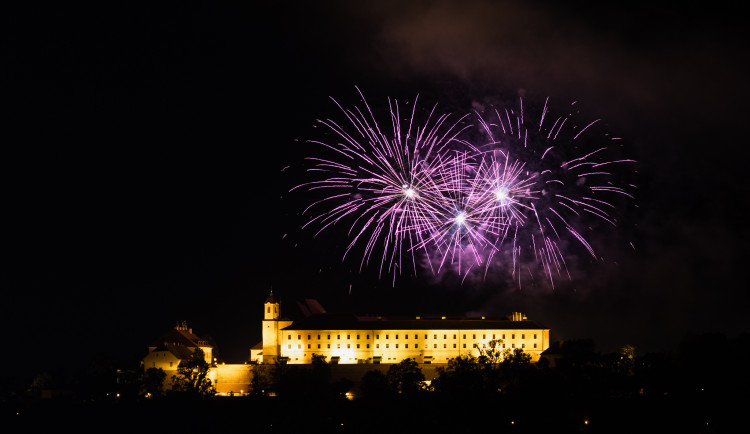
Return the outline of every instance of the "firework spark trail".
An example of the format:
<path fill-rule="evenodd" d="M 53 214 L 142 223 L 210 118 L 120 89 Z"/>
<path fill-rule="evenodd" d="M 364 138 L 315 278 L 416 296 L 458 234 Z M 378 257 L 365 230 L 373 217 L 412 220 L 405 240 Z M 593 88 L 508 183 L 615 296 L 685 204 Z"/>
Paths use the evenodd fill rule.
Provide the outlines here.
<path fill-rule="evenodd" d="M 407 127 L 403 130 L 398 102 L 389 100 L 391 129 L 385 133 L 361 91 L 357 89 L 365 108 L 347 109 L 331 98 L 347 119 L 350 130 L 330 119 L 317 121 L 339 138 L 333 142 L 309 140 L 308 143 L 316 144 L 334 152 L 342 161 L 317 157 L 308 158 L 314 165 L 307 171 L 322 175 L 323 179 L 304 183 L 291 189 L 306 188 L 311 191 L 330 189 L 336 193 L 313 202 L 302 214 L 309 213 L 316 209 L 329 207 L 311 218 L 302 228 L 318 223 L 322 226 L 316 234 L 348 218 L 354 218 L 348 229 L 351 240 L 344 252 L 342 260 L 363 240 L 364 246 L 360 269 L 367 265 L 376 251 L 383 250 L 379 259 L 381 273 L 388 271 L 394 274 L 401 271 L 404 252 L 414 255 L 416 250 L 422 249 L 427 253 L 428 246 L 422 240 L 423 235 L 433 230 L 438 221 L 436 203 L 440 201 L 440 185 L 436 184 L 433 174 L 439 171 L 450 143 L 468 126 L 460 126 L 464 116 L 449 125 L 449 114 L 436 115 L 434 106 L 423 124 L 418 124 L 416 117 L 417 103 L 415 99 Z M 413 257 L 411 261 L 416 272 L 416 263 Z"/>
<path fill-rule="evenodd" d="M 418 123 L 416 98 L 404 126 L 398 101 L 388 99 L 390 129 L 382 129 L 361 91 L 357 89 L 365 106 L 349 110 L 333 100 L 349 122 L 343 126 L 330 119 L 317 121 L 339 138 L 333 142 L 308 140 L 334 153 L 332 158 L 308 157 L 313 166 L 307 170 L 323 178 L 293 187 L 332 193 L 310 204 L 302 214 L 325 208 L 302 226 L 321 224 L 316 234 L 346 220 L 350 239 L 342 259 L 361 243 L 364 248 L 359 270 L 367 266 L 378 251 L 380 274 L 391 272 L 394 280 L 406 259 L 417 273 L 417 253 L 425 256 L 433 275 L 449 267 L 464 279 L 474 270 L 483 266 L 485 278 L 493 264 L 511 259 L 513 279 L 522 284 L 522 267 L 534 278 L 534 268 L 554 287 L 555 280 L 562 277 L 572 278 L 565 258 L 571 254 L 564 249 L 569 240 L 581 245 L 596 261 L 596 251 L 577 226 L 587 215 L 615 226 L 617 208 L 609 196 L 632 198 L 633 185 L 617 186 L 613 179 L 618 167 L 635 161 L 627 159 L 607 159 L 608 146 L 599 145 L 592 151 L 566 157 L 582 148 L 581 141 L 600 124 L 599 118 L 580 128 L 572 113 L 555 118 L 550 116 L 549 99 L 545 100 L 538 123 L 529 121 L 521 98 L 518 110 L 511 108 L 493 109 L 494 119 L 487 120 L 477 111 L 473 112 L 474 129 L 465 123 L 468 114 L 451 123 L 449 114 L 437 114 L 433 105 L 424 123 Z M 478 130 L 484 138 L 471 140 L 461 136 Z"/>

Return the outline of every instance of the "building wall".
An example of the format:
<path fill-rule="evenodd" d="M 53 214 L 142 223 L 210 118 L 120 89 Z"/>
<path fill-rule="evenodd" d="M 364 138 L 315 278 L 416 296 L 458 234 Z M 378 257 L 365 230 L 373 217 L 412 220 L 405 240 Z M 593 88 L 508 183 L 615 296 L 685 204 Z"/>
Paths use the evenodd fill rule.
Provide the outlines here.
<path fill-rule="evenodd" d="M 475 329 L 471 330 L 443 329 L 401 330 L 292 330 L 279 330 L 280 356 L 288 358 L 288 363 L 295 364 L 311 363 L 313 354 L 324 355 L 328 361 L 333 357 L 338 357 L 338 363 L 345 364 L 372 363 L 379 361 L 383 363 L 397 363 L 407 358 L 415 359 L 419 363 L 446 363 L 452 358 L 462 355 L 479 356 L 481 347 L 485 349 L 491 340 L 501 340 L 501 350 L 519 348 L 532 356 L 532 362 L 538 362 L 541 353 L 549 347 L 549 329 Z"/>

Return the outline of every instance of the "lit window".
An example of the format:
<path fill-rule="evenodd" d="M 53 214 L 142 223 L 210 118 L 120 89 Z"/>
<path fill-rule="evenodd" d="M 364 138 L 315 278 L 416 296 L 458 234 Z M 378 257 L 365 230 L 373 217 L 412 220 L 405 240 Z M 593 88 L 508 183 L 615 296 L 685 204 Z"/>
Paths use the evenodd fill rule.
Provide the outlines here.
<path fill-rule="evenodd" d="M 504 342 L 502 345 L 502 348 L 506 348 L 506 344 Z"/>
<path fill-rule="evenodd" d="M 301 345 L 299 343 L 297 348 L 300 349 L 301 349 Z"/>
<path fill-rule="evenodd" d="M 291 349 L 291 345 L 289 343 L 288 348 L 289 349 Z"/>
<path fill-rule="evenodd" d="M 428 335 L 426 333 L 424 339 L 428 339 Z"/>
<path fill-rule="evenodd" d="M 389 344 L 386 344 L 386 349 L 390 348 L 389 347 Z"/>
<path fill-rule="evenodd" d="M 337 349 L 340 349 L 340 344 L 337 344 Z"/>
<path fill-rule="evenodd" d="M 437 344 L 434 344 L 434 348 L 436 349 L 437 348 Z"/>
<path fill-rule="evenodd" d="M 271 306 L 267 307 L 267 313 L 270 313 L 270 307 Z"/>
<path fill-rule="evenodd" d="M 376 349 L 379 349 L 379 344 L 376 344 Z"/>

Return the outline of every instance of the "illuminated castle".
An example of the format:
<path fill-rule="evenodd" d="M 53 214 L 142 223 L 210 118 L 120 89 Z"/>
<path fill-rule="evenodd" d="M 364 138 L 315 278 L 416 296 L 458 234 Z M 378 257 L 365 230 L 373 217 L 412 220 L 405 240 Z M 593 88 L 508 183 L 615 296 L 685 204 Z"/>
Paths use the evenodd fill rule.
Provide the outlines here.
<path fill-rule="evenodd" d="M 169 389 L 172 376 L 176 374 L 180 362 L 189 358 L 196 349 L 200 348 L 211 367 L 208 375 L 219 394 L 246 394 L 250 387 L 253 364 L 272 364 L 280 360 L 290 364 L 311 364 L 313 354 L 322 355 L 330 364 L 347 365 L 354 371 L 346 373 L 352 378 L 358 378 L 376 365 L 398 363 L 408 358 L 414 359 L 431 379 L 437 374 L 436 367 L 460 355 L 480 356 L 480 349 L 487 348 L 492 340 L 502 349 L 520 349 L 531 356 L 531 362 L 537 362 L 542 352 L 549 348 L 549 329 L 529 320 L 522 313 L 514 313 L 505 319 L 467 318 L 455 319 L 446 317 L 397 319 L 329 313 L 315 300 L 306 299 L 291 305 L 289 311 L 297 310 L 298 318 L 292 319 L 282 316 L 281 303 L 271 292 L 264 305 L 264 318 L 262 322 L 262 341 L 250 349 L 250 363 L 232 364 L 216 363 L 210 343 L 198 337 L 184 322 L 152 342 L 142 362 L 144 369 L 159 368 L 165 372 L 164 389 Z"/>
<path fill-rule="evenodd" d="M 251 349 L 251 362 L 272 363 L 280 358 L 291 364 L 302 364 L 311 363 L 313 354 L 325 356 L 327 361 L 340 364 L 397 363 L 407 358 L 426 364 L 445 363 L 460 355 L 480 356 L 480 349 L 486 348 L 491 341 L 497 341 L 501 350 L 519 348 L 531 356 L 533 362 L 538 361 L 541 353 L 549 347 L 549 329 L 529 320 L 522 313 L 514 313 L 503 319 L 468 318 L 450 319 L 445 317 L 429 318 L 392 319 L 328 313 L 314 300 L 306 300 L 297 304 L 305 317 L 295 321 L 282 316 L 280 302 L 271 292 L 264 306 L 264 312 L 262 342 Z"/>

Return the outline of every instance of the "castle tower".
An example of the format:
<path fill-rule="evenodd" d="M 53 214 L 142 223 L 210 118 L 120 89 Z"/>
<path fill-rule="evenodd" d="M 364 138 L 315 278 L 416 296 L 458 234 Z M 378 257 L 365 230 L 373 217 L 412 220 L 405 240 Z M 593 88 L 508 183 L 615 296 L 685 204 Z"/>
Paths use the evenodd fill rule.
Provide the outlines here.
<path fill-rule="evenodd" d="M 280 302 L 275 298 L 272 289 L 264 305 L 264 315 L 262 335 L 263 341 L 263 363 L 274 363 L 280 355 L 280 339 L 279 334 Z"/>

